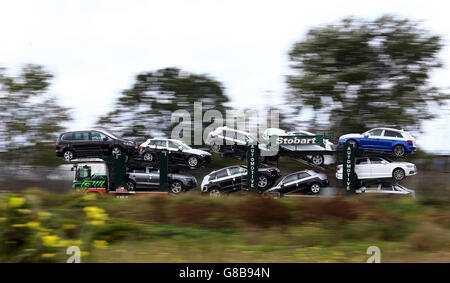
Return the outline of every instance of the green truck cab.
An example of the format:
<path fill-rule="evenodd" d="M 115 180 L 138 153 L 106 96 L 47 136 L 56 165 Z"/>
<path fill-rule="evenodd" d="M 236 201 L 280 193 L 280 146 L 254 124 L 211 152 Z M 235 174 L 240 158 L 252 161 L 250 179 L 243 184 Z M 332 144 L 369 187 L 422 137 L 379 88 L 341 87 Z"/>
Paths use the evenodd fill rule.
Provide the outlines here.
<path fill-rule="evenodd" d="M 72 184 L 72 188 L 78 190 L 83 190 L 89 188 L 107 188 L 107 174 L 100 174 L 96 173 L 92 174 L 92 170 L 91 166 L 85 165 L 77 168 L 75 172 L 75 177 Z"/>

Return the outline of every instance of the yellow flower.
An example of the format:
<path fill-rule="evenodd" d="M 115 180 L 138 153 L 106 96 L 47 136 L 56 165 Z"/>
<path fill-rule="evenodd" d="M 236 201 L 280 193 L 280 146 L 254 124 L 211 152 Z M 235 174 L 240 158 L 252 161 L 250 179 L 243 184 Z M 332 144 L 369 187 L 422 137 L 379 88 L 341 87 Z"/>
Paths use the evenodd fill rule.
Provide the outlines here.
<path fill-rule="evenodd" d="M 10 197 L 8 201 L 8 205 L 11 207 L 20 207 L 25 203 L 25 199 L 22 197 Z"/>
<path fill-rule="evenodd" d="M 25 224 L 28 228 L 35 229 L 39 228 L 40 224 L 39 222 L 29 222 Z"/>
<path fill-rule="evenodd" d="M 36 251 L 36 249 L 30 248 L 28 249 L 24 249 L 25 252 L 32 252 Z"/>
<path fill-rule="evenodd" d="M 18 212 L 24 214 L 30 214 L 32 211 L 29 209 L 17 209 Z"/>
<path fill-rule="evenodd" d="M 105 224 L 104 221 L 96 220 L 94 220 L 87 223 L 93 226 L 101 226 Z"/>
<path fill-rule="evenodd" d="M 3 217 L 0 217 L 0 222 L 4 222 L 8 219 L 7 218 Z"/>
<path fill-rule="evenodd" d="M 87 251 L 81 251 L 81 255 L 82 257 L 86 257 L 89 256 L 90 253 Z"/>
<path fill-rule="evenodd" d="M 99 249 L 106 249 L 108 248 L 108 244 L 107 241 L 101 240 L 95 240 L 94 243 L 94 248 Z"/>
<path fill-rule="evenodd" d="M 12 224 L 11 227 L 17 228 L 24 227 L 25 227 L 26 224 Z"/>
<path fill-rule="evenodd" d="M 104 209 L 96 207 L 90 206 L 86 207 L 85 206 L 84 210 L 86 213 L 87 217 L 96 220 L 104 221 L 108 220 L 108 216 L 105 212 Z"/>
<path fill-rule="evenodd" d="M 56 235 L 46 235 L 42 237 L 43 245 L 49 247 L 55 247 L 59 246 L 58 240 L 59 242 L 59 237 Z"/>
<path fill-rule="evenodd" d="M 41 257 L 46 258 L 50 258 L 55 256 L 55 254 L 51 253 L 45 253 L 41 255 Z"/>
<path fill-rule="evenodd" d="M 50 218 L 51 214 L 52 213 L 46 212 L 42 211 L 44 212 L 38 212 L 38 217 L 40 220 L 44 220 Z"/>

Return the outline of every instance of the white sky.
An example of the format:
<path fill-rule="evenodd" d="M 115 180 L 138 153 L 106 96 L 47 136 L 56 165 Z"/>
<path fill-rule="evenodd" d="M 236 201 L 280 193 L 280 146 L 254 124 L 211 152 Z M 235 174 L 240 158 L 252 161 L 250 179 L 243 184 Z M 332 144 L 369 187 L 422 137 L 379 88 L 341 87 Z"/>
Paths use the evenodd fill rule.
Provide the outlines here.
<path fill-rule="evenodd" d="M 256 107 L 269 103 L 283 103 L 279 97 L 285 92 L 285 75 L 289 73 L 288 51 L 294 42 L 303 39 L 309 28 L 329 23 L 334 23 L 347 16 L 373 19 L 387 13 L 424 21 L 423 26 L 442 36 L 446 45 L 440 56 L 445 68 L 434 73 L 432 79 L 433 84 L 448 89 L 450 73 L 450 23 L 448 14 L 450 1 L 417 1 L 413 0 L 397 1 L 340 1 L 336 0 L 294 1 L 248 1 L 214 0 L 106 1 L 85 0 L 72 1 L 58 0 L 41 1 L 1 0 L 0 5 L 0 66 L 15 70 L 26 63 L 34 63 L 43 65 L 56 76 L 51 89 L 58 97 L 61 104 L 75 108 L 73 115 L 76 121 L 70 126 L 80 128 L 91 128 L 99 116 L 110 110 L 120 91 L 130 87 L 137 73 L 166 67 L 175 66 L 191 72 L 208 74 L 223 82 L 227 93 L 232 98 L 234 107 L 252 106 Z M 438 119 L 424 123 L 424 134 L 417 137 L 419 145 L 430 151 L 450 150 L 450 108 L 446 107 Z M 267 100 L 267 93 L 273 94 L 272 99 Z"/>

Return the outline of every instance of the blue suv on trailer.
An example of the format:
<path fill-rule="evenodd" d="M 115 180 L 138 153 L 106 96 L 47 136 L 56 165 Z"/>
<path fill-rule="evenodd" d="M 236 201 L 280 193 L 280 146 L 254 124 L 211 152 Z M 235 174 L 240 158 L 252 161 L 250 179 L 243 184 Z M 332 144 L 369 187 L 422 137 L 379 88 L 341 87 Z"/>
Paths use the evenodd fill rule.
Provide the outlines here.
<path fill-rule="evenodd" d="M 406 131 L 388 128 L 376 128 L 361 134 L 348 134 L 344 135 L 339 138 L 339 146 L 343 146 L 347 143 L 353 144 L 355 148 L 370 150 L 375 150 L 391 152 L 397 157 L 416 152 L 416 143 L 414 137 Z"/>

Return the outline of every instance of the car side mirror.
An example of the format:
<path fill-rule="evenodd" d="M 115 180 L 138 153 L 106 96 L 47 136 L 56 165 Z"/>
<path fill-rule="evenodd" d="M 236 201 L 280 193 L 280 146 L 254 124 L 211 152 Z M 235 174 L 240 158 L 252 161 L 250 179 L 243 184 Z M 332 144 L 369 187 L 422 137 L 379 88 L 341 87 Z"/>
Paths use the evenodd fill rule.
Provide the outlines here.
<path fill-rule="evenodd" d="M 103 141 L 107 141 L 108 139 L 108 137 L 104 137 L 103 140 Z"/>
<path fill-rule="evenodd" d="M 390 162 L 388 162 L 384 160 L 383 159 L 382 164 L 388 164 Z"/>
<path fill-rule="evenodd" d="M 284 187 L 284 183 L 282 183 L 281 182 L 280 187 Z"/>
<path fill-rule="evenodd" d="M 179 146 L 178 149 L 178 151 L 183 151 L 183 147 L 181 146 Z"/>
<path fill-rule="evenodd" d="M 369 138 L 369 134 L 367 133 L 366 132 L 363 136 L 367 138 L 368 136 Z"/>

